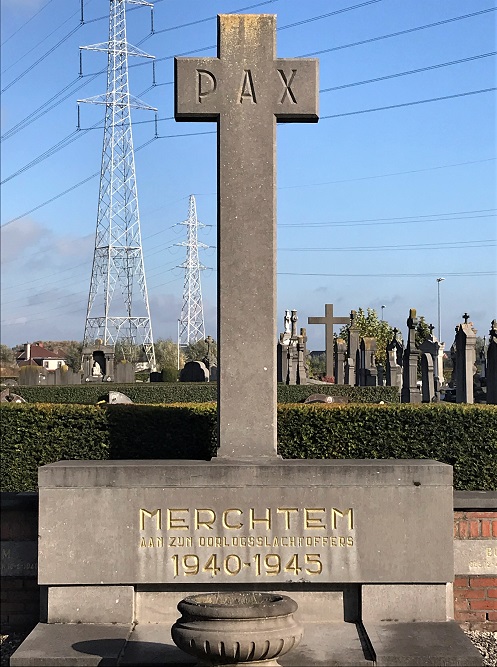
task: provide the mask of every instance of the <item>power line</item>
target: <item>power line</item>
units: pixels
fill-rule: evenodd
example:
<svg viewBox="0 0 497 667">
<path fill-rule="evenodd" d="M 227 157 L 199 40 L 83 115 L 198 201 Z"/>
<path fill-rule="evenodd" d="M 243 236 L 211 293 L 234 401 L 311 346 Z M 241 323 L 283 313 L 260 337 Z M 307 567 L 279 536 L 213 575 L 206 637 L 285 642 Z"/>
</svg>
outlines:
<svg viewBox="0 0 497 667">
<path fill-rule="evenodd" d="M 446 214 L 437 214 L 414 216 L 407 216 L 403 218 L 383 218 L 362 220 L 342 221 L 315 223 L 281 223 L 279 227 L 307 228 L 312 227 L 321 227 L 364 226 L 401 224 L 441 222 L 459 220 L 470 220 L 482 218 L 491 218 L 496 216 L 495 213 L 484 215 L 471 215 L 460 217 L 453 217 L 453 214 L 448 213 Z M 467 212 L 470 213 L 477 213 L 496 210 L 494 209 L 486 209 L 481 211 Z M 441 215 L 451 217 L 436 217 Z"/>
<path fill-rule="evenodd" d="M 35 67 L 58 48 L 58 47 L 70 37 L 78 30 L 80 29 L 81 25 L 80 23 L 64 37 L 55 45 L 41 56 L 41 57 L 9 83 L 6 87 L 1 90 L 1 94 L 5 92 L 9 89 Z"/>
<path fill-rule="evenodd" d="M 2 47 L 11 39 L 17 34 L 37 16 L 49 5 L 50 5 L 53 0 L 48 0 L 48 2 L 44 5 L 32 16 L 27 20 L 16 30 L 6 39 L 2 43 L 1 45 Z"/>
<path fill-rule="evenodd" d="M 478 16 L 489 12 L 496 11 L 497 7 L 493 7 L 487 9 L 455 17 L 416 27 L 395 32 L 372 38 L 330 48 L 302 54 L 297 57 L 310 57 L 343 49 L 350 48 L 406 34 L 422 30 L 440 26 L 445 24 Z"/>
<path fill-rule="evenodd" d="M 325 93 L 351 87 L 374 83 L 394 78 L 418 73 L 454 65 L 497 55 L 496 51 L 481 54 L 457 60 L 432 65 L 416 69 L 374 78 L 327 88 L 321 89 L 319 93 Z"/>
<path fill-rule="evenodd" d="M 374 112 L 387 110 L 434 102 L 457 98 L 490 92 L 497 90 L 497 86 L 489 88 L 450 95 L 426 99 L 391 105 L 347 112 L 329 115 L 320 117 L 320 120 L 329 119 Z"/>
<path fill-rule="evenodd" d="M 425 272 L 421 273 L 395 273 L 373 274 L 331 273 L 311 273 L 289 272 L 278 272 L 277 275 L 293 276 L 332 277 L 366 278 L 420 278 L 435 277 L 440 275 L 441 271 L 434 273 Z M 497 275 L 497 271 L 467 272 L 451 272 L 443 271 L 444 275 L 452 277 L 467 276 L 484 276 Z"/>
<path fill-rule="evenodd" d="M 278 251 L 303 252 L 371 252 L 396 250 L 406 250 L 410 251 L 423 250 L 457 249 L 463 247 L 463 248 L 492 247 L 497 244 L 497 239 L 484 239 L 486 240 L 456 241 L 443 243 L 413 244 L 405 244 L 374 246 L 361 246 L 321 247 L 278 248 Z"/>
</svg>

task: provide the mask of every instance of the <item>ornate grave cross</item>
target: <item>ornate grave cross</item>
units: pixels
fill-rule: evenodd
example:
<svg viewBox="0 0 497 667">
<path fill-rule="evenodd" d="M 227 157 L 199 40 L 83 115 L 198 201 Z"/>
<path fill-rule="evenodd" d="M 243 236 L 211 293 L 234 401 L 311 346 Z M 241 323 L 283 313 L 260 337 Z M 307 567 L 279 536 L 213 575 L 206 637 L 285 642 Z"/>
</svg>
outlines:
<svg viewBox="0 0 497 667">
<path fill-rule="evenodd" d="M 276 216 L 275 193 L 276 168 L 275 151 L 276 122 L 316 122 L 318 118 L 318 65 L 315 59 L 276 59 L 276 16 L 252 14 L 218 16 L 218 58 L 175 58 L 175 118 L 179 121 L 216 121 L 218 126 L 218 413 L 219 457 L 243 458 L 276 456 Z"/>
<path fill-rule="evenodd" d="M 462 317 L 463 317 L 465 325 L 466 324 L 467 324 L 469 319 L 470 315 L 469 315 L 465 312 Z"/>
<path fill-rule="evenodd" d="M 308 324 L 325 324 L 326 366 L 326 375 L 329 376 L 333 375 L 334 371 L 334 355 L 333 350 L 334 346 L 333 333 L 333 328 L 334 324 L 349 324 L 352 318 L 348 317 L 334 317 L 333 312 L 333 304 L 325 304 L 325 317 L 308 317 Z"/>
</svg>

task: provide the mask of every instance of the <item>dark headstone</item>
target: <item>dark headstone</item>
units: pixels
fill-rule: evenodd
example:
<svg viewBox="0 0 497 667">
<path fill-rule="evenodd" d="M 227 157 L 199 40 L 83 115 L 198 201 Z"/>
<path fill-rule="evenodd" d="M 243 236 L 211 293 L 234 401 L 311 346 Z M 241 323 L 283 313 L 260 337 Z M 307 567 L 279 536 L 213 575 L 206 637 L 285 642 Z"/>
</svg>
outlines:
<svg viewBox="0 0 497 667">
<path fill-rule="evenodd" d="M 185 366 L 181 370 L 179 380 L 181 382 L 205 382 L 209 380 L 209 372 L 204 363 L 200 361 L 189 361 L 191 362 L 186 362 Z"/>
</svg>

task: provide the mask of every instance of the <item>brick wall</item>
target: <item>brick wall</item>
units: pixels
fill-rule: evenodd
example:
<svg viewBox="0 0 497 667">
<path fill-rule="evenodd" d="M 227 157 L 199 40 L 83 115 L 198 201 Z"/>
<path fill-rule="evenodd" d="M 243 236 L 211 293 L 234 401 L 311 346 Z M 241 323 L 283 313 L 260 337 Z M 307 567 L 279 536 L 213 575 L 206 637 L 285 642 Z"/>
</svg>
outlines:
<svg viewBox="0 0 497 667">
<path fill-rule="evenodd" d="M 495 493 L 467 492 L 454 492 L 454 540 L 455 562 L 454 599 L 454 615 L 457 622 L 467 629 L 497 631 L 497 505 Z"/>
<path fill-rule="evenodd" d="M 36 548 L 38 536 L 38 494 L 26 494 L 1 493 L 1 513 L 0 530 L 2 570 L 0 584 L 0 621 L 2 630 L 17 629 L 34 627 L 40 618 L 40 589 L 37 582 L 36 559 Z"/>
</svg>

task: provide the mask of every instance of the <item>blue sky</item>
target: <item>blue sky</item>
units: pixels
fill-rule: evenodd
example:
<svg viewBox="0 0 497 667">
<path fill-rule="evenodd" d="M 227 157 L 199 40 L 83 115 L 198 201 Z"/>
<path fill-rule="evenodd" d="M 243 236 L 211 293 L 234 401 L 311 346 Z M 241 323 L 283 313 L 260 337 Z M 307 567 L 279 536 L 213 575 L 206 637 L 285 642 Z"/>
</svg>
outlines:
<svg viewBox="0 0 497 667">
<path fill-rule="evenodd" d="M 373 307 L 404 334 L 410 307 L 437 326 L 437 277 L 446 278 L 440 285 L 443 339 L 450 348 L 456 326 L 466 311 L 481 336 L 488 335 L 491 319 L 497 318 L 496 223 L 496 4 L 488 0 L 273 0 L 262 2 L 157 0 L 154 12 L 154 34 L 150 35 L 150 10 L 127 5 L 128 41 L 157 58 L 154 87 L 151 62 L 130 58 L 130 92 L 158 110 L 158 138 L 154 139 L 154 113 L 135 110 L 133 131 L 143 247 L 154 338 L 175 338 L 181 309 L 185 249 L 174 245 L 185 239 L 186 227 L 177 225 L 187 217 L 189 195 L 195 193 L 199 220 L 206 224 L 198 239 L 212 247 L 202 252 L 202 293 L 207 334 L 216 335 L 216 141 L 214 124 L 176 124 L 173 117 L 173 56 L 183 54 L 215 55 L 217 13 L 240 12 L 277 14 L 278 57 L 312 56 L 320 59 L 320 123 L 280 125 L 277 132 L 278 188 L 278 331 L 282 331 L 284 309 L 298 309 L 299 326 L 306 326 L 307 317 L 324 315 L 324 303 L 335 303 L 335 315 L 346 316 L 352 309 Z M 82 24 L 80 0 L 2 0 L 1 121 L 2 147 L 2 276 L 1 341 L 8 345 L 37 340 L 82 339 L 93 254 L 101 157 L 104 109 L 98 105 L 81 105 L 80 128 L 77 132 L 77 100 L 105 92 L 105 53 L 83 52 L 83 77 L 79 78 L 79 47 L 108 40 L 108 0 L 85 0 Z M 324 326 L 307 326 L 310 349 L 324 349 Z"/>
</svg>

